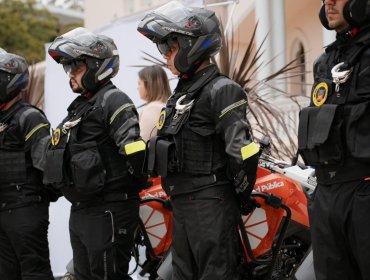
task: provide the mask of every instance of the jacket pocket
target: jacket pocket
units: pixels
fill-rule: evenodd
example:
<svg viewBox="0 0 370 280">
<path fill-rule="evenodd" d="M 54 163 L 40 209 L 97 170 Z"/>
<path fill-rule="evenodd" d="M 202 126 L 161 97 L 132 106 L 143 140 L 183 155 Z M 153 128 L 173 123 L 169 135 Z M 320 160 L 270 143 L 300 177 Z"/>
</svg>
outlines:
<svg viewBox="0 0 370 280">
<path fill-rule="evenodd" d="M 25 152 L 22 150 L 8 150 L 0 149 L 0 183 L 15 184 L 22 184 L 26 182 L 26 161 Z"/>
<path fill-rule="evenodd" d="M 298 148 L 306 164 L 315 166 L 322 165 L 336 165 L 342 163 L 343 159 L 343 146 L 341 138 L 341 133 L 343 125 L 343 121 L 339 113 L 338 105 L 331 104 L 327 104 L 320 107 L 308 107 L 303 109 L 300 114 L 299 130 L 298 135 Z"/>
<path fill-rule="evenodd" d="M 89 194 L 95 193 L 101 191 L 104 186 L 106 174 L 106 170 L 105 169 L 99 152 L 95 141 L 91 141 L 81 144 L 71 144 L 69 148 L 70 148 L 71 158 L 70 163 L 71 175 L 76 188 L 76 189 L 82 193 Z"/>
<path fill-rule="evenodd" d="M 63 186 L 59 183 L 61 183 L 65 180 L 64 175 L 65 175 L 63 171 L 64 154 L 65 149 L 50 149 L 46 151 L 46 162 L 43 179 L 43 183 L 46 184 L 53 184 L 54 187 L 59 188 Z"/>
<path fill-rule="evenodd" d="M 346 127 L 346 140 L 348 149 L 350 154 L 358 160 L 366 162 L 370 162 L 370 102 L 363 103 L 354 105 L 349 105 L 348 112 L 346 109 L 346 113 L 349 117 Z"/>
<path fill-rule="evenodd" d="M 214 130 L 205 128 L 191 127 L 190 125 L 186 125 L 183 130 L 181 134 L 181 141 L 180 141 L 182 145 L 181 154 L 179 155 L 181 164 L 181 169 L 185 172 L 196 174 L 211 174 L 212 172 L 213 154 L 214 150 L 213 143 L 213 138 L 215 137 Z"/>
</svg>

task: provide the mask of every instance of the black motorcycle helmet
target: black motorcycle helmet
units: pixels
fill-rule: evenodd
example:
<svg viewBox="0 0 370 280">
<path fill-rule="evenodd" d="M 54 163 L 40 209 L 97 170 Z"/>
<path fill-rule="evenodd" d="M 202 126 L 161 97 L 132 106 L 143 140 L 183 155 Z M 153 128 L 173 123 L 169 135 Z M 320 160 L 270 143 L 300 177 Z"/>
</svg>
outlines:
<svg viewBox="0 0 370 280">
<path fill-rule="evenodd" d="M 0 104 L 8 102 L 18 95 L 20 93 L 27 87 L 29 79 L 28 65 L 26 61 L 23 57 L 7 52 L 0 48 Z"/>
<path fill-rule="evenodd" d="M 219 21 L 214 12 L 206 9 L 186 7 L 177 2 L 171 2 L 147 14 L 141 21 L 138 27 L 138 31 L 155 43 L 156 43 L 159 49 L 169 41 L 175 38 L 179 44 L 179 49 L 174 62 L 175 66 L 180 73 L 185 74 L 194 72 L 201 63 L 206 59 L 218 53 L 221 47 L 221 34 Z"/>
<path fill-rule="evenodd" d="M 117 48 L 113 40 L 106 36 L 93 33 L 84 28 L 79 27 L 56 38 L 49 48 L 48 51 L 51 57 L 58 63 L 66 64 L 75 61 L 84 61 L 87 66 L 86 72 L 82 78 L 82 86 L 88 91 L 92 91 L 99 85 L 104 83 L 114 77 L 117 73 L 119 69 L 119 56 Z"/>
<path fill-rule="evenodd" d="M 356 27 L 358 28 L 370 22 L 370 0 L 349 0 L 346 4 L 343 9 L 343 15 L 344 17 L 351 27 Z M 329 27 L 328 21 L 326 17 L 325 7 L 326 6 L 322 5 L 319 13 L 319 17 L 322 24 L 326 29 L 331 30 L 333 29 Z M 323 3 L 324 4 L 324 0 Z"/>
</svg>

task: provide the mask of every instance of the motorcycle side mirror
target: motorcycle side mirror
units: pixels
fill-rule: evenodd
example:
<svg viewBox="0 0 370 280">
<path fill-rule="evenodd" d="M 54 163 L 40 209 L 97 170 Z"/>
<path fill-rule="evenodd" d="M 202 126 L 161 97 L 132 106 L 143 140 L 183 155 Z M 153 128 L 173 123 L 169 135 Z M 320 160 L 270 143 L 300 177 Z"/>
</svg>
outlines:
<svg viewBox="0 0 370 280">
<path fill-rule="evenodd" d="M 271 138 L 267 136 L 263 136 L 259 141 L 260 147 L 262 151 L 269 150 L 271 147 Z"/>
</svg>

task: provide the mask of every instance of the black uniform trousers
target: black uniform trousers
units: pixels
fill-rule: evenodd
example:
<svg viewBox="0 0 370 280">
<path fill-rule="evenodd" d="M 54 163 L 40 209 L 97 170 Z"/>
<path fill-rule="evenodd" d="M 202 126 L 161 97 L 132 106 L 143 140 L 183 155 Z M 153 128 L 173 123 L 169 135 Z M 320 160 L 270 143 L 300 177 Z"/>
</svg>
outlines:
<svg viewBox="0 0 370 280">
<path fill-rule="evenodd" d="M 318 184 L 314 198 L 309 207 L 313 251 L 315 272 L 317 280 L 366 280 L 370 279 L 370 181 L 361 180 L 337 184 L 325 185 Z"/>
<path fill-rule="evenodd" d="M 134 239 L 134 233 L 138 225 L 139 213 L 139 198 L 135 197 L 124 201 L 104 203 L 98 206 L 82 208 L 72 206 L 69 225 L 70 233 L 70 238 L 73 251 L 73 261 L 76 278 L 79 280 L 118 280 L 132 279 L 128 274 L 129 265 Z"/>
<path fill-rule="evenodd" d="M 173 261 L 173 279 L 176 280 L 232 280 L 239 279 L 237 274 L 238 260 L 238 250 L 239 246 L 238 239 L 237 224 L 239 212 L 234 189 L 231 185 L 226 185 L 222 186 L 215 186 L 189 194 L 185 194 L 172 197 L 173 213 L 173 241 L 172 245 Z"/>
<path fill-rule="evenodd" d="M 49 216 L 49 203 L 33 203 L 31 205 L 0 211 L 0 280 L 54 280 L 51 270 L 49 258 L 48 236 Z"/>
</svg>

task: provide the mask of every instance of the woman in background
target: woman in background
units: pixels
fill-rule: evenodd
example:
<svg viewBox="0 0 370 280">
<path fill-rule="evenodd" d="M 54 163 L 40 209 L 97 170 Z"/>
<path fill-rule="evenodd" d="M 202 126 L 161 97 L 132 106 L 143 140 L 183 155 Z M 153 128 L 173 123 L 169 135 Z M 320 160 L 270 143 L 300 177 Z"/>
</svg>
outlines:
<svg viewBox="0 0 370 280">
<path fill-rule="evenodd" d="M 141 113 L 139 118 L 140 126 L 140 134 L 144 141 L 148 141 L 149 139 L 157 134 L 157 129 L 156 127 L 158 118 L 162 108 L 164 107 L 171 93 L 168 79 L 166 74 L 162 67 L 157 65 L 148 66 L 139 71 L 138 89 L 139 93 L 141 99 L 145 101 L 146 103 Z"/>
</svg>

